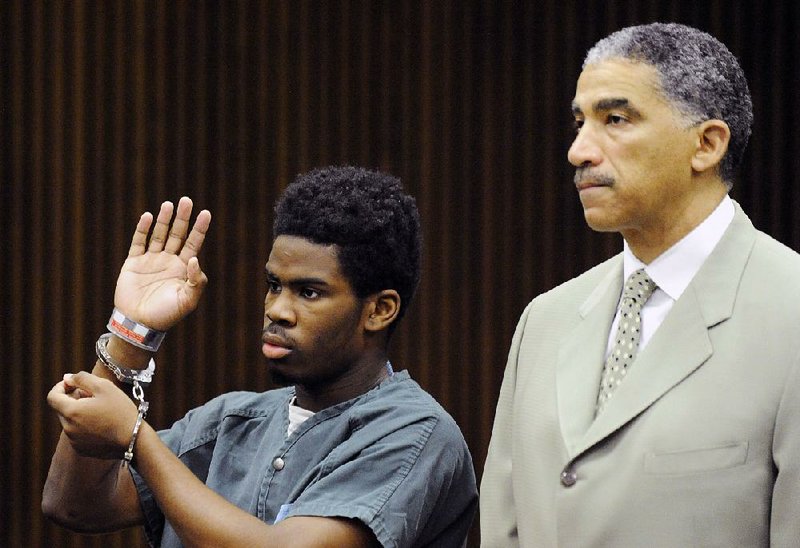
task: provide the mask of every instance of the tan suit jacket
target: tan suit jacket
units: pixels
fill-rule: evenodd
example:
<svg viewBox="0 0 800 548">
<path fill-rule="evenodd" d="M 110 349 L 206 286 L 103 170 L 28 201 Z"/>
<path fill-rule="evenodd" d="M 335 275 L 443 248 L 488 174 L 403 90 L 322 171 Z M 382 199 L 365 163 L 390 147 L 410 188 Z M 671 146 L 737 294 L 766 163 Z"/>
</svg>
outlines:
<svg viewBox="0 0 800 548">
<path fill-rule="evenodd" d="M 639 356 L 603 413 L 594 421 L 594 411 L 607 339 L 623 283 L 621 254 L 533 300 L 524 311 L 514 336 L 497 408 L 493 432 L 481 486 L 481 530 L 483 547 L 726 547 L 800 547 L 800 255 L 758 231 L 737 205 L 735 217 L 726 233 Z"/>
</svg>

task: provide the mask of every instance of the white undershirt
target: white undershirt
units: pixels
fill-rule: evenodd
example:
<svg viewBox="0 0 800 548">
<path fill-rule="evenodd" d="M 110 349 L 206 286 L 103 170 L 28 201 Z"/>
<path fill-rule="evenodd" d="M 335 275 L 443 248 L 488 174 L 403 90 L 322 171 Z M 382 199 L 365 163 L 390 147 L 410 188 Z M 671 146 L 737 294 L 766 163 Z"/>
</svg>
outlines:
<svg viewBox="0 0 800 548">
<path fill-rule="evenodd" d="M 293 397 L 289 403 L 289 423 L 287 432 L 287 436 L 291 436 L 305 421 L 314 415 L 314 412 L 300 407 L 295 404 L 297 397 Z"/>
<path fill-rule="evenodd" d="M 640 336 L 639 350 L 644 348 L 663 321 L 675 302 L 680 297 L 719 241 L 732 221 L 735 213 L 735 208 L 731 199 L 726 195 L 722 201 L 704 221 L 678 242 L 650 263 L 646 265 L 634 256 L 625 241 L 623 253 L 623 279 L 627 279 L 637 269 L 644 268 L 647 274 L 658 286 L 641 311 L 642 319 L 642 328 Z M 610 330 L 606 355 L 611 351 L 619 320 L 619 307 Z"/>
</svg>

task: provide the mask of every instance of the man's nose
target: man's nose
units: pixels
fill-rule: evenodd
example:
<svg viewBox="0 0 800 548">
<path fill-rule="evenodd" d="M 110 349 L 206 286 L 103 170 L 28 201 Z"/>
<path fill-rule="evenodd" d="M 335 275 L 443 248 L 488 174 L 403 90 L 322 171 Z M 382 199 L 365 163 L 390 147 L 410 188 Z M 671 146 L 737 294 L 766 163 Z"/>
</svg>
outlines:
<svg viewBox="0 0 800 548">
<path fill-rule="evenodd" d="M 290 296 L 284 291 L 276 294 L 268 293 L 265 302 L 265 324 L 267 319 L 272 323 L 276 323 L 286 325 L 293 325 L 296 320 L 296 315 L 293 308 Z"/>
<path fill-rule="evenodd" d="M 571 164 L 576 167 L 595 166 L 601 162 L 602 158 L 600 147 L 598 145 L 590 127 L 585 123 L 579 130 L 568 151 L 568 159 Z"/>
</svg>

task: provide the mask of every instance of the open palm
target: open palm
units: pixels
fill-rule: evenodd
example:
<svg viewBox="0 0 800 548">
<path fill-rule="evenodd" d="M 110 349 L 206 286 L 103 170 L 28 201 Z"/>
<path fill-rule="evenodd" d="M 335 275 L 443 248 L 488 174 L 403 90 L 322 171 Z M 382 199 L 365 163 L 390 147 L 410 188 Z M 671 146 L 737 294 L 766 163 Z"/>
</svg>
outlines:
<svg viewBox="0 0 800 548">
<path fill-rule="evenodd" d="M 124 263 L 117 282 L 114 300 L 115 307 L 128 317 L 153 329 L 166 331 L 196 308 L 203 290 L 207 282 L 207 278 L 200 268 L 197 256 L 201 248 L 211 221 L 211 214 L 206 209 L 199 213 L 191 230 L 188 230 L 192 209 L 192 201 L 187 197 L 182 197 L 172 220 L 174 207 L 171 202 L 163 202 L 148 242 L 148 234 L 153 223 L 153 215 L 144 212 L 137 225 L 127 259 Z"/>
</svg>

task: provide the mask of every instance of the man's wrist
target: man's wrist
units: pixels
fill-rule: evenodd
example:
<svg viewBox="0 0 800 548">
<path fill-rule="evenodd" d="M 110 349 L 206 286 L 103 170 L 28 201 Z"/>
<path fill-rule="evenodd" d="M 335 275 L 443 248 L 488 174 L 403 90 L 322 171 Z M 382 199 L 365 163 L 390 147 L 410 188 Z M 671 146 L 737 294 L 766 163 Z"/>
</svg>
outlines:
<svg viewBox="0 0 800 548">
<path fill-rule="evenodd" d="M 137 404 L 137 417 L 132 432 L 128 447 L 123 456 L 123 466 L 130 465 L 134 457 L 134 450 L 140 428 L 142 424 L 149 408 L 149 403 L 144 398 L 144 394 L 141 386 L 136 382 L 133 383 L 133 397 Z"/>
<path fill-rule="evenodd" d="M 118 380 L 125 383 L 134 385 L 134 390 L 139 384 L 148 385 L 151 381 L 156 368 L 155 362 L 152 358 L 149 360 L 147 369 L 143 369 L 139 368 L 135 369 L 130 368 L 124 363 L 117 360 L 108 352 L 107 347 L 108 342 L 114 335 L 110 333 L 105 333 L 99 337 L 96 343 L 96 353 L 100 362 L 115 375 Z"/>
<path fill-rule="evenodd" d="M 115 307 L 108 322 L 107 327 L 110 332 L 123 339 L 135 346 L 151 352 L 156 352 L 160 346 L 167 332 L 154 329 L 143 324 L 127 316 L 121 311 Z"/>
<path fill-rule="evenodd" d="M 129 343 L 125 340 L 113 334 L 107 342 L 106 349 L 109 355 L 113 358 L 115 362 L 123 364 L 126 368 L 131 369 L 143 370 L 147 368 L 152 357 L 153 353 L 133 345 Z"/>
</svg>

